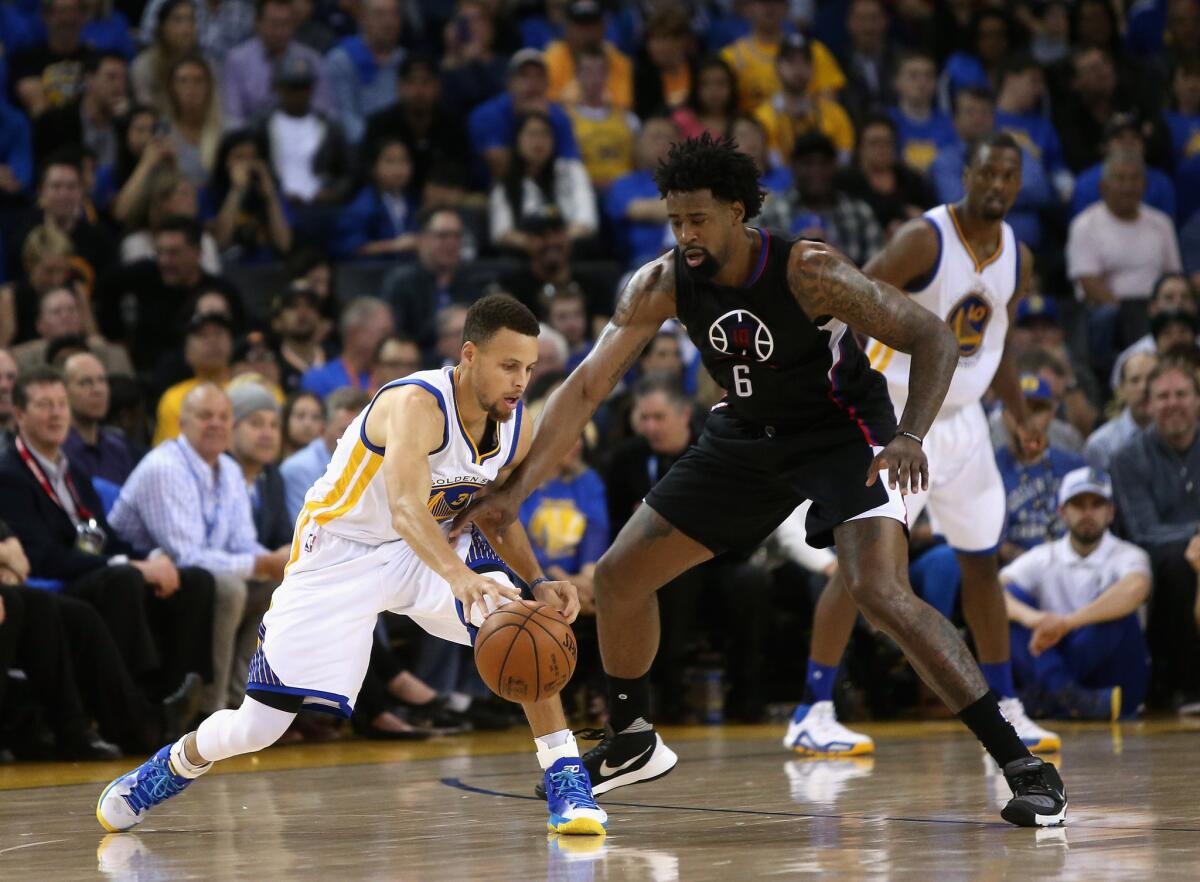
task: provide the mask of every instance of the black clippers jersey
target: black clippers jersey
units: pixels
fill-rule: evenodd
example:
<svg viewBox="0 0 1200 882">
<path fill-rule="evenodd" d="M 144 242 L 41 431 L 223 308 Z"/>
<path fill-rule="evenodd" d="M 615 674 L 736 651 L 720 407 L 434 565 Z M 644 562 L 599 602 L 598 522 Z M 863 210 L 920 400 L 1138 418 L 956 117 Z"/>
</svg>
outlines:
<svg viewBox="0 0 1200 882">
<path fill-rule="evenodd" d="M 744 420 L 814 436 L 814 443 L 833 443 L 858 436 L 877 446 L 889 442 L 895 431 L 895 417 L 883 376 L 873 370 L 850 330 L 842 321 L 826 316 L 820 327 L 805 313 L 790 292 L 787 280 L 788 257 L 795 241 L 761 230 L 762 244 L 757 265 L 749 280 L 740 288 L 725 287 L 691 271 L 677 246 L 675 256 L 677 315 L 700 352 L 705 367 L 727 394 L 725 405 Z"/>
</svg>

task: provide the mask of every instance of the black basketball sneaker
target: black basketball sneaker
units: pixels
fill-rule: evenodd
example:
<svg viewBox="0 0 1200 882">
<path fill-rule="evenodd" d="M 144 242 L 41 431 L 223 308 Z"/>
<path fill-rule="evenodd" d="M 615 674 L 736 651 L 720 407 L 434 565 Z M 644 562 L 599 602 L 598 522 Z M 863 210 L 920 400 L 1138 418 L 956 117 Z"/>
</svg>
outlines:
<svg viewBox="0 0 1200 882">
<path fill-rule="evenodd" d="M 663 741 L 655 730 L 640 732 L 612 734 L 603 730 L 582 730 L 575 734 L 582 738 L 603 737 L 600 744 L 583 754 L 582 761 L 591 781 L 593 794 L 597 796 L 614 788 L 658 779 L 669 773 L 677 764 L 677 756 Z M 540 784 L 534 789 L 538 796 L 544 798 L 544 786 Z"/>
<path fill-rule="evenodd" d="M 1009 762 L 1004 768 L 1004 774 L 1014 795 L 1001 812 L 1003 819 L 1015 825 L 1025 827 L 1041 827 L 1065 825 L 1067 801 L 1063 782 L 1055 766 L 1033 756 Z"/>
</svg>

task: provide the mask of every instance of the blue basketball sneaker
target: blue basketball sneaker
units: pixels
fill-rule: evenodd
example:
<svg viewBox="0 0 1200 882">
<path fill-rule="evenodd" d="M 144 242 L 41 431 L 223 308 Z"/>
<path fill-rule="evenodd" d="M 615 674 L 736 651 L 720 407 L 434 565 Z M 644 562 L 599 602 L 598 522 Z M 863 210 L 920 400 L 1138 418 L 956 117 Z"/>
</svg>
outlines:
<svg viewBox="0 0 1200 882">
<path fill-rule="evenodd" d="M 148 760 L 136 769 L 119 777 L 109 784 L 102 793 L 97 803 L 96 816 L 102 827 L 110 833 L 122 832 L 130 829 L 143 821 L 149 810 L 188 787 L 194 779 L 178 775 L 171 766 L 170 755 L 173 745 L 167 744 Z"/>
<path fill-rule="evenodd" d="M 559 834 L 582 834 L 605 835 L 608 814 L 595 802 L 589 777 L 579 757 L 564 757 L 555 761 L 545 772 L 544 783 L 549 813 L 548 829 Z"/>
</svg>

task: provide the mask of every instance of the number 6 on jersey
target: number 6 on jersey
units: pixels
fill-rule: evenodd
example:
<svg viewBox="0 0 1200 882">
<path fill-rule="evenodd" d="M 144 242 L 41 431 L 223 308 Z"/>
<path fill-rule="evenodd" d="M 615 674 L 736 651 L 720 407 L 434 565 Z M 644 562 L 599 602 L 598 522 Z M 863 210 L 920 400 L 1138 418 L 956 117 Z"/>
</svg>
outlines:
<svg viewBox="0 0 1200 882">
<path fill-rule="evenodd" d="M 749 365 L 741 364 L 733 367 L 732 372 L 735 394 L 739 397 L 750 397 L 753 391 L 751 381 L 749 375 Z"/>
</svg>

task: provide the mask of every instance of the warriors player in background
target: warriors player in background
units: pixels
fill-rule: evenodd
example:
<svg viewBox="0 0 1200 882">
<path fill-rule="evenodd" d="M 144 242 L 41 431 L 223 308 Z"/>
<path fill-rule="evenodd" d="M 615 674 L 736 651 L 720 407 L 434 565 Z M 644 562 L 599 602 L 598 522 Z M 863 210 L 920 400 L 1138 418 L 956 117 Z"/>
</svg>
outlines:
<svg viewBox="0 0 1200 882">
<path fill-rule="evenodd" d="M 1021 443 L 1031 449 L 1045 448 L 1045 437 L 1032 424 L 1006 338 L 1018 303 L 1028 289 L 1034 265 L 1028 247 L 1017 242 L 1005 218 L 1021 186 L 1021 151 L 1009 134 L 995 133 L 971 145 L 963 175 L 965 196 L 958 204 L 939 206 L 903 225 L 885 249 L 867 264 L 863 271 L 908 293 L 911 300 L 947 323 L 958 339 L 959 360 L 950 387 L 923 444 L 930 461 L 930 489 L 907 497 L 910 524 L 928 506 L 933 528 L 954 548 L 961 572 L 962 609 L 974 639 L 985 681 L 1000 700 L 1000 708 L 1030 751 L 1057 751 L 1060 737 L 1031 722 L 1014 690 L 1010 662 L 1009 629 L 997 555 L 1006 525 L 1006 495 L 991 443 L 982 399 L 990 386 L 1017 421 Z M 871 738 L 846 728 L 836 721 L 832 700 L 835 675 L 856 619 L 855 602 L 837 575 L 823 593 L 815 612 L 804 702 L 796 709 L 784 740 L 785 747 L 807 754 L 854 755 L 873 751 Z M 910 356 L 877 337 L 867 342 L 866 353 L 874 369 L 884 374 L 897 414 L 920 386 Z"/>
<path fill-rule="evenodd" d="M 349 717 L 367 668 L 377 615 L 386 610 L 407 616 L 431 634 L 469 646 L 489 609 L 525 595 L 550 604 L 572 622 L 580 609 L 574 585 L 545 579 L 519 521 L 487 536 L 478 530 L 464 532 L 448 543 L 450 520 L 482 487 L 503 483 L 529 450 L 533 427 L 523 422 L 522 396 L 537 358 L 539 326 L 531 311 L 508 295 L 491 295 L 476 302 L 467 313 L 460 366 L 416 373 L 383 386 L 342 435 L 326 473 L 309 491 L 296 525 L 290 562 L 260 627 L 260 647 L 251 661 L 245 700 L 237 710 L 220 710 L 174 744 L 167 745 L 140 767 L 116 779 L 102 793 L 96 810 L 100 824 L 113 833 L 139 824 L 151 808 L 183 790 L 216 761 L 269 747 L 284 734 L 303 705 Z M 531 725 L 547 791 L 550 830 L 560 833 L 604 834 L 607 815 L 596 805 L 558 697 L 522 704 Z M 504 559 L 497 555 L 489 538 L 503 549 Z"/>
<path fill-rule="evenodd" d="M 907 578 L 906 510 L 901 492 L 927 490 L 928 464 L 921 445 L 940 408 L 959 359 L 959 343 L 944 321 L 887 283 L 873 280 L 825 244 L 785 239 L 746 224 L 760 211 L 763 196 L 754 163 L 730 142 L 704 136 L 675 145 L 655 175 L 676 241 L 675 249 L 636 271 L 591 353 L 548 400 L 530 455 L 504 487 L 474 502 L 455 522 L 458 530 L 474 520 L 492 532 L 515 522 L 521 502 L 557 468 L 590 417 L 668 317 L 679 318 L 727 398 L 714 408 L 699 439 L 655 485 L 596 566 L 594 581 L 600 647 L 609 685 L 610 734 L 583 758 L 595 793 L 666 775 L 677 760 L 650 723 L 649 669 L 657 650 L 660 629 L 655 591 L 688 569 L 725 551 L 757 547 L 805 498 L 813 501 L 806 521 L 810 543 L 836 546 L 840 570 L 851 595 L 872 621 L 896 640 L 923 679 L 976 735 L 1003 770 L 1014 794 L 1001 814 L 1022 827 L 1063 823 L 1067 798 L 1056 768 L 1031 755 L 1002 713 L 973 658 L 949 621 L 913 594 Z M 870 367 L 850 327 L 910 356 L 911 390 L 897 422 L 884 377 Z"/>
</svg>

